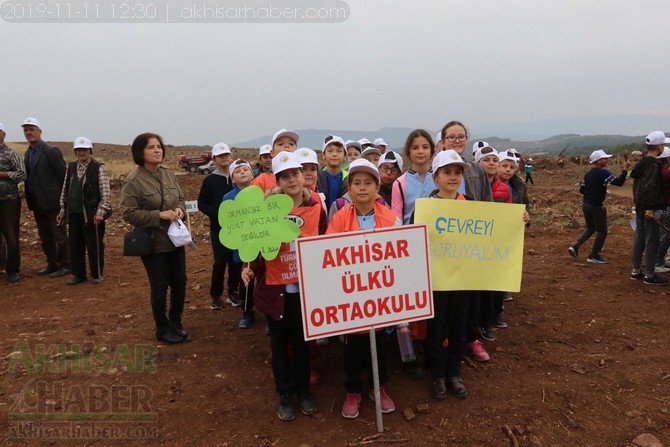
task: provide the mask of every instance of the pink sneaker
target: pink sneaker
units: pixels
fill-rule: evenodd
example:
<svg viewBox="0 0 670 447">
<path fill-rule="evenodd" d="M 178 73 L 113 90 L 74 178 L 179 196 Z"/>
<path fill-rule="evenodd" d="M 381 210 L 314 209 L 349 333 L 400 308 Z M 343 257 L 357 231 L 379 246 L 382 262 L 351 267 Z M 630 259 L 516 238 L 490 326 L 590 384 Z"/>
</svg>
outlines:
<svg viewBox="0 0 670 447">
<path fill-rule="evenodd" d="M 359 414 L 359 407 L 361 400 L 361 393 L 347 393 L 345 400 L 342 407 L 342 416 L 345 418 L 351 418 L 349 419 L 357 418 Z"/>
<path fill-rule="evenodd" d="M 482 362 L 490 361 L 490 357 L 483 345 L 479 340 L 475 340 L 474 342 L 465 344 L 469 355 L 477 361 Z"/>
<path fill-rule="evenodd" d="M 395 411 L 395 404 L 387 393 L 384 386 L 381 386 L 380 389 L 381 411 L 385 414 Z M 369 390 L 369 396 L 371 400 L 375 401 L 374 390 Z"/>
</svg>

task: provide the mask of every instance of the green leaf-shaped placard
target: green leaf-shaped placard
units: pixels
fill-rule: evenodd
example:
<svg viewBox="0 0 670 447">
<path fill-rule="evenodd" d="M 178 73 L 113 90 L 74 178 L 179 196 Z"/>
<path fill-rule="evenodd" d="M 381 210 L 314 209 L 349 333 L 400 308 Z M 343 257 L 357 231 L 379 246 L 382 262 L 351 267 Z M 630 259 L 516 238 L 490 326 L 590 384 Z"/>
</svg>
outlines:
<svg viewBox="0 0 670 447">
<path fill-rule="evenodd" d="M 221 203 L 218 213 L 218 219 L 221 226 L 219 237 L 222 244 L 231 249 L 238 249 L 241 261 L 248 262 L 254 260 L 260 252 L 265 260 L 272 260 L 277 256 L 281 243 L 294 241 L 300 235 L 300 229 L 296 224 L 286 218 L 294 205 L 293 199 L 285 194 L 275 194 L 265 199 L 262 189 L 252 184 L 238 193 L 234 200 L 227 200 Z"/>
</svg>

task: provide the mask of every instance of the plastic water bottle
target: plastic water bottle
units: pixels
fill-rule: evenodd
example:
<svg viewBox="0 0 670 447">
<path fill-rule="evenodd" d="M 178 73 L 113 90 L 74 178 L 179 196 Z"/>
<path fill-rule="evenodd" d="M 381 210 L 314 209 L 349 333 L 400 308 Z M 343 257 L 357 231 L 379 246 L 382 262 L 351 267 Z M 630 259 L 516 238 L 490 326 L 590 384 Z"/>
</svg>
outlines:
<svg viewBox="0 0 670 447">
<path fill-rule="evenodd" d="M 401 358 L 403 362 L 410 362 L 416 360 L 412 336 L 409 328 L 407 323 L 396 326 L 396 329 Z"/>
</svg>

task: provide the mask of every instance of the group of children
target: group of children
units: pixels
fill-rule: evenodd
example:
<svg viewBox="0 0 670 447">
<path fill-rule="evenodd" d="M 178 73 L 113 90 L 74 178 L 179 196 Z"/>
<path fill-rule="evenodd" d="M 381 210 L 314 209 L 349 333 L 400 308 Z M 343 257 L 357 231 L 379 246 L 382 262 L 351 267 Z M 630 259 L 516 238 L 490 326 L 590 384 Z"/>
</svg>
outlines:
<svg viewBox="0 0 670 447">
<path fill-rule="evenodd" d="M 467 131 L 461 123 L 453 121 L 445 125 L 440 135 L 440 145 L 444 150 L 436 154 L 436 146 L 428 132 L 419 128 L 408 135 L 403 154 L 411 165 L 404 174 L 402 154 L 387 150 L 383 139 L 346 141 L 335 135 L 325 136 L 322 149 L 323 169 L 319 164 L 316 152 L 308 148 L 298 148 L 299 134 L 283 129 L 274 134 L 271 145 L 260 155 L 258 175 L 252 180 L 251 168 L 245 160 L 233 160 L 228 147 L 216 145 L 212 155 L 219 169 L 204 180 L 199 199 L 200 209 L 210 217 L 212 241 L 215 255 L 211 284 L 212 309 L 220 309 L 223 286 L 222 269 L 229 265 L 229 299 L 232 305 L 242 305 L 237 297 L 244 297 L 244 309 L 240 327 L 248 327 L 255 322 L 253 307 L 266 315 L 272 355 L 272 369 L 276 390 L 280 396 L 277 414 L 283 422 L 295 419 L 294 399 L 297 395 L 299 410 L 308 415 L 317 412 L 317 403 L 309 389 L 313 371 L 310 363 L 314 345 L 305 341 L 302 327 L 298 283 L 282 280 L 281 272 L 290 268 L 278 258 L 269 262 L 261 257 L 243 266 L 233 252 L 221 245 L 218 239 L 218 204 L 223 200 L 233 199 L 236 193 L 250 184 L 259 186 L 267 194 L 287 194 L 295 204 L 289 215 L 300 216 L 300 237 L 377 228 L 412 223 L 416 198 L 427 197 L 439 199 L 497 201 L 523 203 L 527 198 L 523 181 L 515 175 L 520 155 L 511 149 L 499 154 L 485 142 L 476 142 L 475 161 L 464 161 L 461 157 L 467 144 Z M 493 312 L 495 326 L 506 327 L 502 318 L 502 291 L 493 299 L 484 298 L 483 292 L 462 291 L 458 292 L 434 292 L 435 318 L 411 325 L 416 342 L 426 341 L 426 360 L 433 377 L 431 392 L 434 399 L 443 400 L 449 392 L 459 398 L 468 396 L 460 372 L 461 358 L 468 353 L 481 362 L 490 358 L 480 340 L 485 334 L 491 334 L 487 339 L 494 339 L 486 317 Z M 365 334 L 347 334 L 344 338 L 344 362 L 346 395 L 342 408 L 342 416 L 356 419 L 364 392 L 374 401 L 369 337 Z M 377 334 L 380 405 L 383 413 L 395 411 L 395 405 L 387 390 L 388 373 L 385 356 L 386 334 L 379 330 Z M 280 250 L 293 251 L 295 244 L 283 244 Z M 270 171 L 263 162 L 265 154 L 271 158 Z M 421 376 L 421 368 L 415 363 L 411 367 Z M 368 376 L 367 387 L 361 377 L 365 371 Z"/>
<path fill-rule="evenodd" d="M 635 208 L 635 236 L 632 254 L 632 270 L 630 278 L 634 280 L 641 280 L 648 285 L 667 285 L 669 280 L 656 274 L 670 271 L 670 266 L 665 259 L 670 245 L 670 233 L 666 230 L 670 221 L 670 148 L 666 147 L 670 140 L 662 131 L 653 131 L 645 138 L 646 152 L 629 174 L 633 179 L 633 197 Z M 616 178 L 608 169 L 609 159 L 613 156 L 597 149 L 590 156 L 590 162 L 593 166 L 580 183 L 580 192 L 583 196 L 583 211 L 586 228 L 579 238 L 568 247 L 568 253 L 574 258 L 578 258 L 580 248 L 593 234 L 597 235 L 587 258 L 588 263 L 605 264 L 610 261 L 601 254 L 607 234 L 607 215 L 604 203 L 609 185 L 622 186 L 628 176 L 630 162 L 625 158 L 621 174 Z M 644 273 L 641 268 L 643 253 L 645 262 Z"/>
</svg>

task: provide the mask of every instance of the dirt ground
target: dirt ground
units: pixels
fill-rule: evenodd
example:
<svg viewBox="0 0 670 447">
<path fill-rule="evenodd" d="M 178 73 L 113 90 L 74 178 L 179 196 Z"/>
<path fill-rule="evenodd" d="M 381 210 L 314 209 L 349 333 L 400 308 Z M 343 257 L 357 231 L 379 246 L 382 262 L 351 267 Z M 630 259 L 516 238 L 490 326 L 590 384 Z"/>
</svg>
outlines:
<svg viewBox="0 0 670 447">
<path fill-rule="evenodd" d="M 627 446 L 640 433 L 650 433 L 670 446 L 670 324 L 670 287 L 652 287 L 629 279 L 632 231 L 628 223 L 632 204 L 629 185 L 613 189 L 608 202 L 610 231 L 603 254 L 611 260 L 607 265 L 586 264 L 587 246 L 577 261 L 565 251 L 582 231 L 580 197 L 575 186 L 585 168 L 568 160 L 542 159 L 536 161 L 535 186 L 530 187 L 533 223 L 526 231 L 522 289 L 504 308 L 509 328 L 495 331 L 497 341 L 485 343 L 492 360 L 487 363 L 464 362 L 463 377 L 470 396 L 462 401 L 450 396 L 442 402 L 431 400 L 428 376 L 414 381 L 404 374 L 398 355 L 389 354 L 391 378 L 388 388 L 398 410 L 384 417 L 384 435 L 378 438 L 373 403 L 365 398 L 357 420 L 346 420 L 339 414 L 344 396 L 341 343 L 335 342 L 319 350 L 316 365 L 323 375 L 323 383 L 312 387 L 320 410 L 311 418 L 300 414 L 289 424 L 276 418 L 277 397 L 271 376 L 269 347 L 263 317 L 250 330 L 237 328 L 241 310 L 228 306 L 219 311 L 210 311 L 208 294 L 211 257 L 205 216 L 191 216 L 198 251 L 187 253 L 188 288 L 184 324 L 190 335 L 186 344 L 171 346 L 156 344 L 150 310 L 147 279 L 139 259 L 121 256 L 123 225 L 117 212 L 108 222 L 105 282 L 66 286 L 66 279 L 41 278 L 34 273 L 45 264 L 31 215 L 25 209 L 22 218 L 22 281 L 12 285 L 0 276 L 0 298 L 4 307 L 0 354 L 0 445 L 89 445 L 102 446 L 149 445 L 240 446 L 513 446 L 513 436 L 520 446 Z M 192 173 L 178 177 L 188 199 L 195 200 L 203 177 Z M 115 182 L 113 203 L 118 211 L 120 182 Z M 411 408 L 417 416 L 408 422 L 402 412 Z M 416 411 L 419 404 L 429 404 L 426 414 Z M 127 149 L 106 155 L 127 156 Z"/>
</svg>

